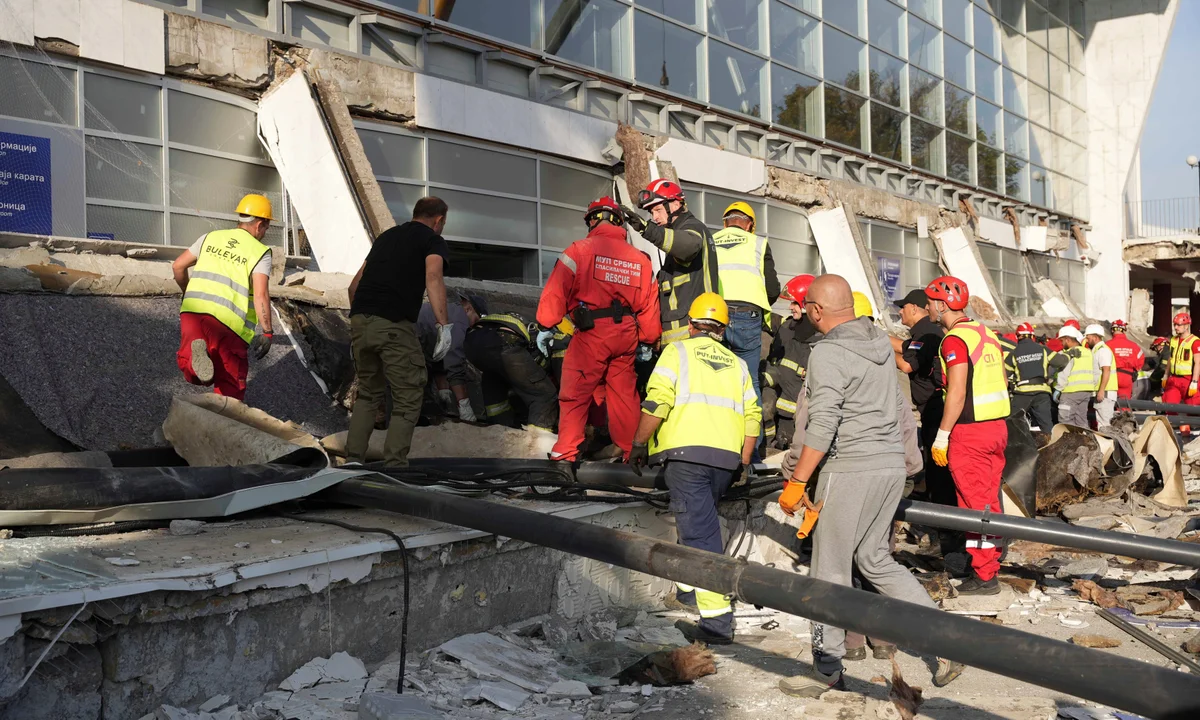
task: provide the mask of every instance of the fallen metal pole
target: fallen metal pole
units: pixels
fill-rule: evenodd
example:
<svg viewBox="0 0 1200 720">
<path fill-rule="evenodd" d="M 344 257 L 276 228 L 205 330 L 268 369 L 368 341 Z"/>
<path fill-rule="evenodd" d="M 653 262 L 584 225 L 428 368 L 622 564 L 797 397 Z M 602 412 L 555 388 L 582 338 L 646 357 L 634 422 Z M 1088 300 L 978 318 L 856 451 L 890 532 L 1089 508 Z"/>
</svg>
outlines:
<svg viewBox="0 0 1200 720">
<path fill-rule="evenodd" d="M 1117 407 L 1136 410 L 1145 410 L 1160 413 L 1174 413 L 1188 415 L 1200 415 L 1200 406 L 1196 406 L 1181 404 L 1170 404 L 1150 401 L 1127 399 L 1117 399 Z"/>
<path fill-rule="evenodd" d="M 393 482 L 358 477 L 344 481 L 324 494 L 337 502 L 406 514 L 505 536 L 622 567 L 732 595 L 741 600 L 879 638 L 916 651 L 960 661 L 968 665 L 1156 719 L 1177 720 L 1200 717 L 1200 678 L 1195 676 L 1012 629 L 989 624 L 776 569 L 604 527 L 543 514 L 505 504 L 404 487 Z"/>
<path fill-rule="evenodd" d="M 1101 608 L 1096 612 L 1099 616 L 1134 638 L 1173 662 L 1190 669 L 1192 673 L 1200 674 L 1200 664 L 1180 652 L 1160 641 L 1149 632 L 1137 627 L 1121 618 L 1107 609 Z"/>
</svg>

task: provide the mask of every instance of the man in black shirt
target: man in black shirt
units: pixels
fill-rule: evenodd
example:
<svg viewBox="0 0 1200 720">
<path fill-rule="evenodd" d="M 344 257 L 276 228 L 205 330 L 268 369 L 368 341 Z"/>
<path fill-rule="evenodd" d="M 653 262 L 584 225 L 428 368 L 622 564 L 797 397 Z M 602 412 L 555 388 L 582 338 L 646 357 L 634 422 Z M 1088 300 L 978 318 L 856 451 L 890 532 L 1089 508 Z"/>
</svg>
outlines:
<svg viewBox="0 0 1200 720">
<path fill-rule="evenodd" d="M 426 290 L 438 327 L 433 359 L 441 361 L 451 346 L 452 326 L 448 319 L 444 272 L 448 262 L 448 247 L 441 235 L 449 208 L 437 197 L 424 197 L 414 207 L 413 220 L 383 232 L 376 238 L 368 255 L 349 287 L 352 348 L 357 377 L 357 394 L 352 413 L 346 447 L 348 460 L 365 463 L 376 414 L 389 387 L 392 401 L 392 415 L 385 443 L 385 462 L 390 466 L 406 466 L 413 433 L 420 413 L 427 376 L 424 357 L 415 327 Z"/>
</svg>

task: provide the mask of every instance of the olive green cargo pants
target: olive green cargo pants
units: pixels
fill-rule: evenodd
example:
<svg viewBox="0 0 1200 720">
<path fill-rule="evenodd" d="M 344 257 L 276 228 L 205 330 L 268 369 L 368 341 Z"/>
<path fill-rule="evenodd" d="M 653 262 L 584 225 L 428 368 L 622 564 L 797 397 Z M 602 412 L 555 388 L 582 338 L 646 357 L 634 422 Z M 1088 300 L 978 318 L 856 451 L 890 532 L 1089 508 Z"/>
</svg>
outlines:
<svg viewBox="0 0 1200 720">
<path fill-rule="evenodd" d="M 417 337 L 414 323 L 407 321 L 395 322 L 373 315 L 359 314 L 351 317 L 352 352 L 357 376 L 357 395 L 353 408 L 346 446 L 347 460 L 366 463 L 369 442 L 377 413 L 385 398 L 385 393 L 390 389 L 392 403 L 391 418 L 385 441 L 385 462 L 390 466 L 406 466 L 415 427 L 420 415 L 427 376 L 424 356 Z"/>
</svg>

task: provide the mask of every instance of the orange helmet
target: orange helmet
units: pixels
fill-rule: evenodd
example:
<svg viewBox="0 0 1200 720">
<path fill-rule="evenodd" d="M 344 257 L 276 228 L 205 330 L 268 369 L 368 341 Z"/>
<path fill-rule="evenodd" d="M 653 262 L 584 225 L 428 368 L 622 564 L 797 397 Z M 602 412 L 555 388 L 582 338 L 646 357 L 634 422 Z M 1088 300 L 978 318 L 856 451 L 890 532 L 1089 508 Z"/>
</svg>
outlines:
<svg viewBox="0 0 1200 720">
<path fill-rule="evenodd" d="M 930 300 L 940 300 L 946 303 L 947 307 L 955 311 L 960 311 L 966 308 L 969 300 L 969 294 L 966 283 L 952 276 L 942 276 L 932 281 L 927 287 L 925 293 Z"/>
<path fill-rule="evenodd" d="M 1078 320 L 1072 318 L 1065 321 L 1064 326 L 1069 326 L 1081 331 L 1083 330 Z"/>
<path fill-rule="evenodd" d="M 1169 343 L 1168 339 L 1160 336 L 1155 338 L 1151 345 L 1151 349 L 1156 352 L 1160 351 L 1164 347 Z"/>
<path fill-rule="evenodd" d="M 1016 336 L 1027 335 L 1034 336 L 1034 329 L 1031 323 L 1025 322 L 1017 326 L 1016 331 Z"/>
<path fill-rule="evenodd" d="M 647 210 L 659 204 L 673 200 L 677 200 L 681 202 L 685 201 L 683 189 L 675 182 L 660 178 L 650 182 L 646 188 L 639 193 L 638 204 L 640 208 Z"/>
<path fill-rule="evenodd" d="M 1187 312 L 1180 312 L 1174 316 L 1172 323 L 1177 325 L 1178 324 L 1184 324 L 1191 325 L 1192 321 L 1190 314 Z"/>
<path fill-rule="evenodd" d="M 809 288 L 815 279 L 815 276 L 808 274 L 801 274 L 788 281 L 780 295 L 784 299 L 803 305 Z"/>
</svg>

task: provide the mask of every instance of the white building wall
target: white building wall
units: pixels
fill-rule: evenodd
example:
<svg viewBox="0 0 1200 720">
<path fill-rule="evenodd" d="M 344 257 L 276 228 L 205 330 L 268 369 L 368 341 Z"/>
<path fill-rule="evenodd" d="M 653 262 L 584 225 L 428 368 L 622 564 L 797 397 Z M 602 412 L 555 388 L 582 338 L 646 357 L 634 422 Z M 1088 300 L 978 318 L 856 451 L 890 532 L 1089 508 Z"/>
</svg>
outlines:
<svg viewBox="0 0 1200 720">
<path fill-rule="evenodd" d="M 1105 0 L 1086 3 L 1089 36 L 1085 49 L 1089 127 L 1089 173 L 1088 184 L 1091 231 L 1086 235 L 1098 258 L 1087 273 L 1087 301 L 1085 310 L 1089 316 L 1106 319 L 1125 318 L 1129 286 L 1128 265 L 1123 261 L 1124 205 L 1131 181 L 1137 194 L 1138 149 L 1162 61 L 1179 6 L 1179 0 Z"/>
</svg>

